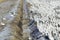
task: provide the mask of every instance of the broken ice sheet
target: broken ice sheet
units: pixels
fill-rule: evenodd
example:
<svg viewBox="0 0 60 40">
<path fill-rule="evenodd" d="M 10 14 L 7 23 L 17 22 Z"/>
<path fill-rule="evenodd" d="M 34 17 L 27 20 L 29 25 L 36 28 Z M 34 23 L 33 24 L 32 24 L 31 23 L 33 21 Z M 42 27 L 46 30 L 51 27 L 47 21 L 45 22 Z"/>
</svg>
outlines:
<svg viewBox="0 0 60 40">
<path fill-rule="evenodd" d="M 60 11 L 60 10 L 58 6 L 60 5 L 60 1 L 58 0 L 48 0 L 50 1 L 46 0 L 45 1 L 43 0 L 27 0 L 27 2 L 28 2 L 32 5 L 29 9 L 29 11 L 31 11 L 35 12 L 36 10 L 36 15 L 34 14 L 32 12 L 31 16 L 33 14 L 33 17 L 30 18 L 34 19 L 37 23 L 37 27 L 39 30 L 39 31 L 43 33 L 44 31 L 44 33 L 48 33 L 50 40 L 55 40 L 53 39 L 58 40 L 60 40 L 58 36 L 56 36 L 57 38 L 56 39 L 52 36 L 51 31 L 54 31 L 55 32 L 54 30 L 56 30 L 60 28 L 60 26 L 59 28 L 57 24 L 59 24 L 60 22 L 60 15 L 59 17 L 60 13 L 59 15 Z M 39 22 L 42 21 L 44 23 Z M 40 18 L 39 16 L 40 16 L 42 17 Z M 42 15 L 37 15 L 40 14 Z M 56 26 L 56 27 L 55 28 L 55 26 Z M 57 30 L 56 32 L 57 33 Z"/>
</svg>

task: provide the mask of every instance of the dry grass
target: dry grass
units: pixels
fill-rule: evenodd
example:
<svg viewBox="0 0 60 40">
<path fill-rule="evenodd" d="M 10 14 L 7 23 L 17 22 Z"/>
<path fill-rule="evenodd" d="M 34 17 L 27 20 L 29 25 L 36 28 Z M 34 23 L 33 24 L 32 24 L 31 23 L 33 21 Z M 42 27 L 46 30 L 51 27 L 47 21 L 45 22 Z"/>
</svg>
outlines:
<svg viewBox="0 0 60 40">
<path fill-rule="evenodd" d="M 5 0 L 0 0 L 0 2 L 3 2 Z"/>
<path fill-rule="evenodd" d="M 5 0 L 0 0 L 0 3 L 7 1 Z"/>
</svg>

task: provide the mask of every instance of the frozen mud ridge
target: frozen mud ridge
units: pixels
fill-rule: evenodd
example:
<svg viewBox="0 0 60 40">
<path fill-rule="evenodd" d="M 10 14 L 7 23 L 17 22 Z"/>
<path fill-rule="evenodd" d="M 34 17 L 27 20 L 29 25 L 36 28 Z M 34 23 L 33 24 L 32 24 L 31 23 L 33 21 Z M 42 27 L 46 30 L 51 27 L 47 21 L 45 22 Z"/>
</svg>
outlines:
<svg viewBox="0 0 60 40">
<path fill-rule="evenodd" d="M 20 8 L 20 0 L 5 0 L 4 2 L 0 3 L 0 40 L 19 40 L 23 39 L 21 37 L 19 34 L 20 34 L 20 29 L 19 29 L 17 24 L 16 26 L 17 19 L 18 17 L 17 17 L 19 13 L 18 14 L 18 10 L 20 13 L 19 8 L 20 10 L 19 6 Z M 15 23 L 13 22 L 16 21 Z M 20 18 L 21 17 L 19 17 L 19 18 Z M 16 19 L 16 20 L 15 21 L 15 19 Z M 20 19 L 18 19 L 18 20 L 19 20 Z M 20 39 L 20 38 L 21 38 L 21 39 Z"/>
<path fill-rule="evenodd" d="M 45 34 L 49 36 L 50 40 L 60 40 L 60 1 L 58 0 L 49 0 L 51 1 L 47 0 L 27 0 L 28 5 L 30 4 L 29 8 L 28 6 L 29 12 L 29 15 L 30 19 L 34 20 L 33 19 L 37 22 L 37 27 L 41 33 Z"/>
</svg>

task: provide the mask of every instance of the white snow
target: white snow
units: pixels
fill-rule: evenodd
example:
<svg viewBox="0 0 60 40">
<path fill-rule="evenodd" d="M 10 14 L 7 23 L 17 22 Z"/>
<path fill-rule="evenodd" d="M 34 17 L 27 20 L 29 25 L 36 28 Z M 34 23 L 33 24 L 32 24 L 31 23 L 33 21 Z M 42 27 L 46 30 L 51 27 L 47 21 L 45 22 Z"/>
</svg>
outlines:
<svg viewBox="0 0 60 40">
<path fill-rule="evenodd" d="M 29 8 L 29 11 L 33 11 L 33 13 L 30 16 L 33 14 L 34 14 L 33 17 L 30 18 L 30 19 L 34 19 L 35 21 L 37 21 L 37 27 L 38 27 L 39 31 L 43 33 L 48 33 L 49 37 L 51 40 L 54 40 L 54 37 L 52 37 L 52 33 L 51 33 L 53 31 L 55 32 L 54 30 L 58 29 L 58 27 L 55 27 L 55 24 L 57 26 L 57 25 L 60 22 L 58 19 L 57 20 L 55 16 L 56 16 L 56 13 L 54 9 L 56 7 L 60 5 L 60 1 L 53 1 L 52 0 L 50 2 L 47 1 L 47 2 L 46 1 L 42 1 L 42 0 L 27 0 L 27 2 L 29 2 L 32 6 Z M 39 22 L 42 21 L 43 23 Z M 37 14 L 34 14 L 36 12 Z M 60 17 L 59 15 L 60 15 L 60 14 L 58 15 Z M 42 16 L 40 17 L 40 16 Z M 33 18 L 33 17 L 35 17 Z M 49 18 L 51 18 L 49 19 Z M 58 11 L 58 10 L 57 11 Z M 60 10 L 59 10 L 60 11 Z M 40 15 L 39 14 L 40 14 Z M 60 31 L 60 30 L 59 30 Z M 57 31 L 56 31 L 57 32 Z M 59 40 L 59 39 L 58 40 Z"/>
</svg>

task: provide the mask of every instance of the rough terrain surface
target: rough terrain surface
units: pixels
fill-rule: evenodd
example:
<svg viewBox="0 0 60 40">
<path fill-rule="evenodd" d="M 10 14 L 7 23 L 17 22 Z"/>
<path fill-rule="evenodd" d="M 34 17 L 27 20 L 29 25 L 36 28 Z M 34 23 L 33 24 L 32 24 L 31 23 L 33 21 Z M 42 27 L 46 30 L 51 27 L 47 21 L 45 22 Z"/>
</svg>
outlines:
<svg viewBox="0 0 60 40">
<path fill-rule="evenodd" d="M 60 40 L 60 1 L 58 0 L 0 0 L 0 40 Z"/>
<path fill-rule="evenodd" d="M 22 5 L 19 5 L 23 3 L 22 2 L 21 0 L 0 0 L 0 40 L 23 40 L 22 35 L 22 27 L 20 26 L 22 14 Z"/>
<path fill-rule="evenodd" d="M 37 22 L 37 26 L 40 32 L 42 32 L 44 34 L 48 35 L 50 39 L 51 40 L 60 40 L 60 1 L 58 0 L 49 0 L 51 1 L 47 0 L 27 0 L 27 3 L 31 5 L 29 8 L 29 11 L 30 19 L 33 19 Z"/>
</svg>

